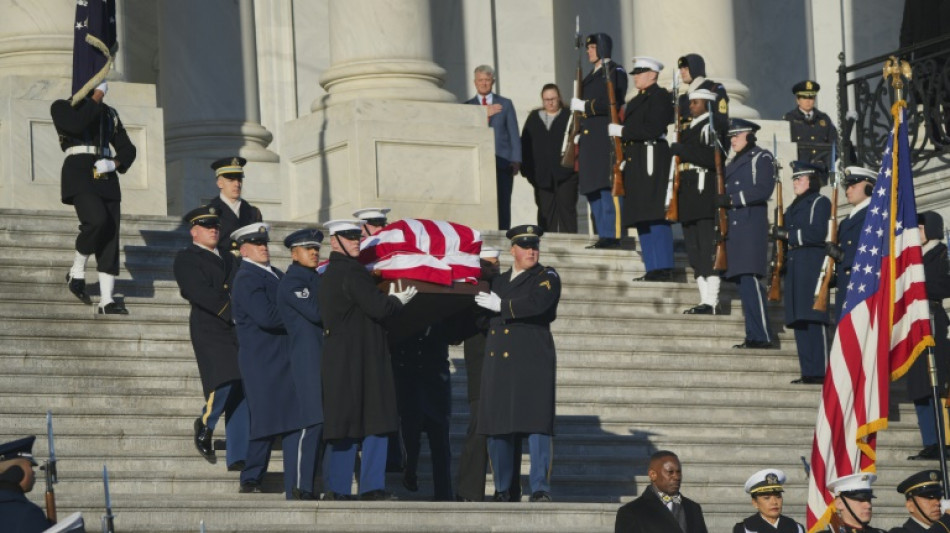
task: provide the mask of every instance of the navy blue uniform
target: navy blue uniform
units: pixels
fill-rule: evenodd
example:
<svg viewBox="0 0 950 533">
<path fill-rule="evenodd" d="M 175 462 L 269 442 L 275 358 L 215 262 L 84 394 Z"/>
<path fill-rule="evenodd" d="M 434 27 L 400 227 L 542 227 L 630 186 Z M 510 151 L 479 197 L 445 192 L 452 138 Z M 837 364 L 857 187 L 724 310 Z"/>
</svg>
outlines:
<svg viewBox="0 0 950 533">
<path fill-rule="evenodd" d="M 687 255 L 695 277 L 707 277 L 714 275 L 713 266 L 714 247 L 716 238 L 713 220 L 716 214 L 715 201 L 717 186 L 715 168 L 715 149 L 707 137 L 709 118 L 707 113 L 693 119 L 685 130 L 680 133 L 680 141 L 675 145 L 681 166 L 678 194 L 678 220 L 682 224 Z"/>
<path fill-rule="evenodd" d="M 734 525 L 733 533 L 805 533 L 805 527 L 792 519 L 784 515 L 779 516 L 777 525 L 773 525 L 769 523 L 763 518 L 761 514 L 757 513 Z"/>
<path fill-rule="evenodd" d="M 842 261 L 836 264 L 835 270 L 836 278 L 835 315 L 835 321 L 840 320 L 841 312 L 846 296 L 852 267 L 853 267 L 867 210 L 867 203 L 859 208 L 852 210 L 848 217 L 841 221 L 838 228 L 838 242 L 842 249 L 843 255 Z"/>
<path fill-rule="evenodd" d="M 829 169 L 831 145 L 837 141 L 837 131 L 830 117 L 822 111 L 814 109 L 809 119 L 798 107 L 784 115 L 783 119 L 790 122 L 790 135 L 793 142 L 797 143 L 798 149 L 798 160 L 818 164 L 824 168 Z"/>
<path fill-rule="evenodd" d="M 18 484 L 3 481 L 0 485 L 0 516 L 2 520 L 4 532 L 15 533 L 39 533 L 53 526 L 46 517 L 42 509 L 27 498 Z"/>
</svg>

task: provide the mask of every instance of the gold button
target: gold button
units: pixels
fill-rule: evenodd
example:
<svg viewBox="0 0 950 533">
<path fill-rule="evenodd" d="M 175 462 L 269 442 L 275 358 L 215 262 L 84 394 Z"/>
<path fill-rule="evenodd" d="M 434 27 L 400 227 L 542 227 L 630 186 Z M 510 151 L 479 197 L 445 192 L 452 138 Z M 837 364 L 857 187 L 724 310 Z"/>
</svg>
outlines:
<svg viewBox="0 0 950 533">
<path fill-rule="evenodd" d="M 506 328 L 504 331 L 505 334 L 508 334 L 509 333 L 509 329 Z"/>
<path fill-rule="evenodd" d="M 503 358 L 508 358 L 509 354 L 508 352 L 504 352 L 503 354 Z"/>
<path fill-rule="evenodd" d="M 587 130 L 585 129 L 583 133 L 586 135 L 587 134 L 589 134 L 589 130 Z"/>
<path fill-rule="evenodd" d="M 491 330 L 491 334 L 493 335 L 495 334 L 495 330 Z"/>
<path fill-rule="evenodd" d="M 228 285 L 226 282 L 223 286 L 224 289 L 228 289 Z"/>
<path fill-rule="evenodd" d="M 490 352 L 490 356 L 492 357 L 494 356 L 494 352 L 492 352 L 494 351 Z"/>
</svg>

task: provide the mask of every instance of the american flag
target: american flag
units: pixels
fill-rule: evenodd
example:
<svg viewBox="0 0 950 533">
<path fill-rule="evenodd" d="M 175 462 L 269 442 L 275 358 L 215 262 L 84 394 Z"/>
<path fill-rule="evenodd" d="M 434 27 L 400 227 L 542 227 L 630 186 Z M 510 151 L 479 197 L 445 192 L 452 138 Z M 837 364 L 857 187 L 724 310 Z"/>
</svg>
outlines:
<svg viewBox="0 0 950 533">
<path fill-rule="evenodd" d="M 825 528 L 834 510 L 833 496 L 826 488 L 829 482 L 844 475 L 875 471 L 877 432 L 887 427 L 889 391 L 889 381 L 902 376 L 925 348 L 934 344 L 931 334 L 911 169 L 907 129 L 903 100 L 895 104 L 896 133 L 891 131 L 866 216 L 843 308 L 831 352 L 814 434 L 806 522 L 811 533 Z"/>
<path fill-rule="evenodd" d="M 418 219 L 403 219 L 387 225 L 375 235 L 361 242 L 360 262 L 372 269 L 380 272 L 382 279 L 391 280 L 403 278 L 419 280 L 444 285 L 451 285 L 453 281 L 476 282 L 481 272 L 479 258 L 482 242 L 480 233 L 472 228 L 453 222 Z"/>
<path fill-rule="evenodd" d="M 91 90 L 103 80 L 112 59 L 103 52 L 103 48 L 115 55 L 116 45 L 115 0 L 77 0 L 74 24 L 73 72 L 72 87 L 73 94 L 78 94 L 91 79 L 98 78 L 86 91 Z M 84 90 L 80 97 L 85 97 Z"/>
</svg>

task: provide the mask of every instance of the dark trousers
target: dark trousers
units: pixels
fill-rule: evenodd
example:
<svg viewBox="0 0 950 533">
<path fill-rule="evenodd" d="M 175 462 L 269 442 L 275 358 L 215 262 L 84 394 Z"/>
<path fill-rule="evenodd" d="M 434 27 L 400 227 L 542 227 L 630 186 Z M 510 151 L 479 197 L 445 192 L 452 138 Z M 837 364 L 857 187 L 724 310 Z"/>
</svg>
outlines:
<svg viewBox="0 0 950 533">
<path fill-rule="evenodd" d="M 500 230 L 506 230 L 510 228 L 511 222 L 511 199 L 513 187 L 513 174 L 511 166 L 511 162 L 506 159 L 496 156 L 496 181 L 498 222 Z"/>
<path fill-rule="evenodd" d="M 811 321 L 799 321 L 790 326 L 794 332 L 802 376 L 815 377 L 820 377 L 825 375 L 828 351 L 827 327 L 824 323 Z"/>
<path fill-rule="evenodd" d="M 682 227 L 685 247 L 689 263 L 694 271 L 694 277 L 708 277 L 715 274 L 713 269 L 715 244 L 715 222 L 711 219 L 700 219 L 694 221 L 683 223 Z"/>
<path fill-rule="evenodd" d="M 298 471 L 301 488 L 309 485 L 309 491 L 312 492 L 315 465 L 322 427 L 321 424 L 283 434 L 253 439 L 249 442 L 245 468 L 241 471 L 240 480 L 242 484 L 252 482 L 261 483 L 267 471 L 274 439 L 280 438 L 283 452 L 284 486 L 286 498 L 291 499 L 292 489 L 298 486 Z M 310 465 L 309 471 L 300 467 L 305 463 Z"/>
<path fill-rule="evenodd" d="M 610 188 L 604 188 L 586 194 L 590 208 L 590 212 L 593 217 L 597 233 L 599 238 L 617 239 L 621 238 L 620 218 L 620 213 L 623 199 L 618 197 L 614 197 Z"/>
<path fill-rule="evenodd" d="M 530 465 L 530 486 L 532 493 L 539 491 L 550 492 L 550 474 L 553 456 L 553 444 L 551 435 L 539 434 L 509 434 L 488 436 L 488 447 L 491 461 L 496 492 L 502 492 L 517 482 L 520 488 L 520 470 L 522 450 L 521 440 L 527 436 L 529 441 Z M 520 500 L 520 489 L 518 495 Z"/>
<path fill-rule="evenodd" d="M 73 197 L 73 204 L 80 223 L 79 228 L 80 232 L 75 241 L 75 250 L 84 255 L 95 255 L 97 264 L 97 271 L 118 276 L 119 253 L 120 201 L 104 199 L 93 193 L 83 193 Z"/>
<path fill-rule="evenodd" d="M 470 407 L 468 424 L 465 439 L 459 459 L 459 475 L 457 493 L 459 497 L 474 501 L 483 501 L 485 493 L 487 458 L 487 441 L 486 436 L 477 433 L 478 408 L 479 403 L 482 363 L 484 356 L 486 337 L 484 333 L 478 333 L 464 341 L 464 358 L 466 367 L 468 402 Z"/>
<path fill-rule="evenodd" d="M 767 310 L 766 291 L 755 274 L 743 274 L 731 279 L 737 284 L 745 321 L 745 340 L 760 342 L 773 342 L 774 338 L 769 321 Z"/>
<path fill-rule="evenodd" d="M 202 411 L 202 421 L 209 429 L 214 430 L 222 414 L 224 415 L 227 447 L 226 452 L 226 462 L 228 466 L 240 461 L 246 460 L 249 435 L 249 414 L 241 380 L 236 380 L 221 385 L 211 392 Z"/>
<path fill-rule="evenodd" d="M 534 188 L 535 201 L 538 209 L 538 225 L 546 232 L 571 233 L 577 233 L 578 229 L 577 217 L 578 183 L 578 175 L 575 173 L 563 182 L 556 184 L 551 189 L 538 187 Z"/>
</svg>

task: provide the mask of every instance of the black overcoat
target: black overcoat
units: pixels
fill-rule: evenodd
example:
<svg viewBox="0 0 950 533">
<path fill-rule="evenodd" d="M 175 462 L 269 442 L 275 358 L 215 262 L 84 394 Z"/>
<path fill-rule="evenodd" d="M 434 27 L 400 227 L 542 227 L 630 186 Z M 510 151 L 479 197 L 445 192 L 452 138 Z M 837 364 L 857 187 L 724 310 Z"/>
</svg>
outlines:
<svg viewBox="0 0 950 533">
<path fill-rule="evenodd" d="M 925 275 L 925 286 L 931 314 L 933 329 L 932 334 L 935 341 L 934 353 L 938 371 L 938 381 L 941 385 L 941 389 L 945 391 L 950 374 L 950 342 L 947 337 L 950 320 L 943 306 L 943 299 L 950 297 L 950 262 L 946 245 L 941 243 L 927 250 L 923 257 L 923 263 Z M 906 374 L 908 400 L 912 401 L 928 397 L 932 394 L 928 370 L 928 358 L 926 350 L 917 359 Z"/>
<path fill-rule="evenodd" d="M 678 220 L 681 224 L 703 219 L 712 219 L 716 216 L 715 201 L 717 186 L 715 170 L 715 149 L 707 138 L 708 114 L 704 114 L 691 121 L 686 129 L 680 133 L 680 141 L 678 145 L 680 163 L 704 169 L 705 173 L 693 168 L 680 171 L 680 183 L 678 191 Z"/>
<path fill-rule="evenodd" d="M 791 140 L 797 144 L 798 160 L 803 161 L 818 163 L 828 168 L 830 160 L 831 145 L 837 141 L 837 131 L 830 117 L 825 113 L 817 109 L 813 110 L 811 119 L 807 119 L 802 111 L 797 107 L 784 115 L 783 119 L 790 123 L 790 132 Z"/>
<path fill-rule="evenodd" d="M 728 146 L 727 134 L 729 123 L 729 112 L 728 108 L 729 100 L 727 92 L 722 84 L 709 79 L 704 78 L 696 85 L 697 78 L 690 83 L 689 89 L 678 97 L 680 118 L 678 123 L 682 126 L 689 126 L 694 120 L 690 113 L 689 104 L 689 93 L 699 89 L 704 89 L 716 93 L 717 97 L 712 104 L 714 127 L 720 140 L 720 144 L 724 147 Z"/>
<path fill-rule="evenodd" d="M 125 173 L 136 158 L 136 148 L 132 143 L 116 111 L 106 104 L 96 102 L 90 98 L 85 98 L 75 107 L 71 106 L 69 100 L 57 100 L 51 106 L 51 116 L 59 137 L 61 147 L 64 151 L 73 146 L 111 147 L 114 152 L 110 159 L 115 159 L 118 173 Z M 103 156 L 90 153 L 67 155 L 64 161 L 61 173 L 61 203 L 72 205 L 74 196 L 83 193 L 93 193 L 107 200 L 121 200 L 121 190 L 116 172 L 110 172 L 97 179 L 93 177 L 94 163 Z"/>
<path fill-rule="evenodd" d="M 483 364 L 478 426 L 478 434 L 499 435 L 515 433 L 554 435 L 556 355 L 550 324 L 555 320 L 561 289 L 559 276 L 553 268 L 536 265 L 511 280 L 512 269 L 494 278 L 491 290 L 501 298 L 501 312 L 491 318 L 486 344 L 486 353 Z"/>
<path fill-rule="evenodd" d="M 759 512 L 734 525 L 733 533 L 805 533 L 806 530 L 803 525 L 784 515 L 779 515 L 777 527 L 765 521 Z"/>
<path fill-rule="evenodd" d="M 386 295 L 377 288 L 370 273 L 356 260 L 338 252 L 332 252 L 321 282 L 318 299 L 324 323 L 323 381 L 324 403 L 324 436 L 326 440 L 354 438 L 390 433 L 398 429 L 398 417 L 393 372 L 383 320 L 399 311 L 403 307 L 396 297 Z"/>
<path fill-rule="evenodd" d="M 189 329 L 205 397 L 221 385 L 241 378 L 238 362 L 238 342 L 232 319 L 230 289 L 235 272 L 234 259 L 230 254 L 218 255 L 193 244 L 177 253 L 174 262 L 173 269 L 181 294 L 191 305 Z"/>
<path fill-rule="evenodd" d="M 236 243 L 229 236 L 237 229 L 250 224 L 258 222 L 262 222 L 262 215 L 259 209 L 242 199 L 238 215 L 222 201 L 219 195 L 211 200 L 207 205 L 215 207 L 219 218 L 221 239 L 219 240 L 218 249 L 223 252 L 235 253 L 238 247 Z"/>
<path fill-rule="evenodd" d="M 562 109 L 551 125 L 550 131 L 539 116 L 539 110 L 533 110 L 526 119 L 521 135 L 522 161 L 521 172 L 535 188 L 553 190 L 557 184 L 564 182 L 572 176 L 573 170 L 560 165 L 561 149 L 570 112 Z"/>
<path fill-rule="evenodd" d="M 785 324 L 790 326 L 800 321 L 829 323 L 829 312 L 814 311 L 815 290 L 819 276 L 826 263 L 824 244 L 826 240 L 828 224 L 831 208 L 831 200 L 815 191 L 808 191 L 795 199 L 786 210 L 784 217 L 785 226 L 789 233 L 786 260 L 785 284 L 783 295 L 785 314 Z"/>
<path fill-rule="evenodd" d="M 289 350 L 290 368 L 298 400 L 302 410 L 301 416 L 306 426 L 323 423 L 323 412 L 322 381 L 321 377 L 323 334 L 323 322 L 318 301 L 320 278 L 315 269 L 307 268 L 293 262 L 279 283 L 277 295 L 277 303 L 278 311 L 289 335 Z"/>
<path fill-rule="evenodd" d="M 640 92 L 628 102 L 624 110 L 623 131 L 622 137 L 625 161 L 623 172 L 626 195 L 622 207 L 622 223 L 626 228 L 641 222 L 664 220 L 666 211 L 665 202 L 669 180 L 671 156 L 665 136 L 668 126 L 675 120 L 671 93 L 655 83 Z"/>
<path fill-rule="evenodd" d="M 887 533 L 924 533 L 930 530 L 922 526 L 912 518 L 908 518 L 901 526 L 892 529 Z M 942 527 L 935 524 L 931 527 L 936 527 L 936 530 L 942 532 L 946 530 Z"/>
<path fill-rule="evenodd" d="M 586 102 L 584 115 L 582 115 L 580 139 L 578 143 L 579 193 L 584 194 L 611 187 L 611 173 L 615 159 L 613 139 L 608 136 L 607 127 L 611 121 L 608 91 L 603 69 L 598 68 L 590 73 L 584 78 L 582 86 L 582 96 Z M 628 76 L 621 66 L 612 61 L 605 65 L 614 86 L 615 101 L 618 113 L 623 105 L 628 85 Z"/>
<path fill-rule="evenodd" d="M 843 253 L 843 259 L 835 265 L 835 272 L 836 276 L 835 283 L 836 291 L 835 302 L 836 306 L 835 315 L 839 314 L 846 296 L 846 290 L 850 280 L 851 267 L 853 267 L 867 210 L 867 204 L 857 209 L 852 210 L 849 215 L 838 223 L 838 241 Z M 840 317 L 834 316 L 837 321 Z"/>
<path fill-rule="evenodd" d="M 725 185 L 726 193 L 731 198 L 732 206 L 728 211 L 728 230 L 726 241 L 728 268 L 725 275 L 726 279 L 745 274 L 751 274 L 761 277 L 766 276 L 768 259 L 768 233 L 769 225 L 767 203 L 774 189 L 774 174 L 773 157 L 771 153 L 755 145 L 746 147 L 730 161 L 725 170 Z"/>
<path fill-rule="evenodd" d="M 680 532 L 681 528 L 673 514 L 662 502 L 653 489 L 648 487 L 638 498 L 620 507 L 617 512 L 615 524 L 615 533 L 673 533 Z M 688 530 L 682 533 L 707 533 L 701 506 L 688 498 L 682 497 L 682 504 L 686 517 Z"/>
<path fill-rule="evenodd" d="M 30 501 L 20 489 L 8 482 L 4 482 L 0 488 L 0 519 L 2 517 L 3 531 L 14 533 L 39 533 L 53 526 L 46 518 L 44 511 L 34 503 Z"/>
</svg>

